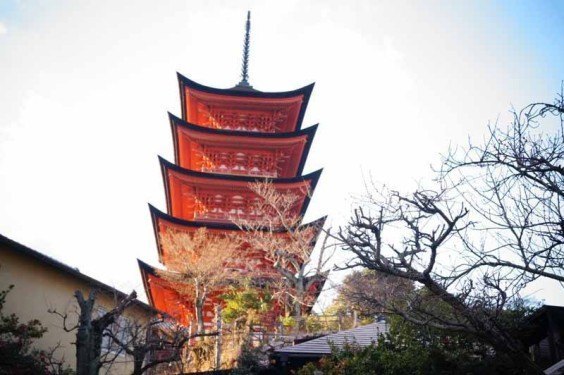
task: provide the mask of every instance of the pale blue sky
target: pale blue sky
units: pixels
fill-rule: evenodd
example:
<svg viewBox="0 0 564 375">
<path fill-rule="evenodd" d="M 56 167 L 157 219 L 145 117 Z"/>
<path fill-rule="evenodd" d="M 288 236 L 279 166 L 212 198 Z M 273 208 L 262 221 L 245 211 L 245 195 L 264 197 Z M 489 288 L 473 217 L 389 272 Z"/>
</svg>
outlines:
<svg viewBox="0 0 564 375">
<path fill-rule="evenodd" d="M 327 213 L 335 226 L 344 221 L 350 211 L 351 196 L 363 191 L 363 176 L 371 173 L 377 180 L 405 190 L 432 176 L 429 167 L 450 144 L 464 144 L 469 136 L 480 140 L 489 120 L 506 120 L 511 103 L 518 107 L 533 101 L 551 101 L 564 78 L 564 2 L 560 1 L 429 1 L 425 2 L 323 1 L 80 1 L 0 0 L 0 233 L 53 256 L 123 290 L 142 289 L 135 258 L 157 265 L 153 235 L 146 202 L 165 210 L 164 196 L 157 155 L 173 160 L 171 137 L 165 111 L 180 114 L 176 71 L 208 86 L 231 87 L 238 81 L 245 12 L 252 11 L 250 83 L 262 91 L 288 91 L 316 81 L 304 126 L 321 123 L 304 172 L 325 168 L 307 216 L 311 220 Z M 555 304 L 562 303 L 562 294 L 556 294 L 556 288 L 539 283 L 537 296 Z"/>
</svg>

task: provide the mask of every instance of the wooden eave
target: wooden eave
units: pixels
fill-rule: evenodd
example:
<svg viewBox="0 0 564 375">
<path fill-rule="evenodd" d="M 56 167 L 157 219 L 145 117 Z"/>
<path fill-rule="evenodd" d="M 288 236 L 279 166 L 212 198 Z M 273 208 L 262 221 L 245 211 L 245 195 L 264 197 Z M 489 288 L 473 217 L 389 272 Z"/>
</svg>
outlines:
<svg viewBox="0 0 564 375">
<path fill-rule="evenodd" d="M 182 150 L 180 146 L 180 137 L 185 136 L 197 143 L 216 146 L 220 146 L 232 148 L 267 150 L 290 149 L 294 150 L 294 153 L 299 153 L 294 158 L 298 160 L 297 168 L 291 168 L 286 175 L 293 176 L 301 175 L 315 135 L 318 127 L 318 124 L 294 132 L 280 133 L 268 133 L 239 131 L 216 129 L 205 127 L 189 123 L 169 113 L 169 118 L 173 140 L 175 159 L 175 163 L 185 168 L 190 169 L 188 165 L 182 162 L 190 157 L 190 155 L 182 155 Z M 190 149 L 184 152 L 190 152 Z"/>
<path fill-rule="evenodd" d="M 264 92 L 256 90 L 239 90 L 235 88 L 225 89 L 220 89 L 202 85 L 187 78 L 178 72 L 177 74 L 179 85 L 181 101 L 182 117 L 184 120 L 188 120 L 186 93 L 188 91 L 208 102 L 231 104 L 229 106 L 235 105 L 248 106 L 251 102 L 274 106 L 287 105 L 297 100 L 301 100 L 301 102 L 295 122 L 289 131 L 301 130 L 301 126 L 314 85 L 314 83 L 292 91 L 282 92 Z"/>
<path fill-rule="evenodd" d="M 149 205 L 154 234 L 160 262 L 163 263 L 163 249 L 160 240 L 160 224 L 188 233 L 192 233 L 201 228 L 205 228 L 213 233 L 223 233 L 227 232 L 234 233 L 238 232 L 243 233 L 243 230 L 236 225 L 231 223 L 220 223 L 184 220 L 167 214 L 159 210 L 150 204 Z M 312 227 L 317 229 L 317 233 L 312 241 L 312 250 L 317 241 L 327 217 L 325 216 L 314 221 L 304 224 L 300 227 Z M 286 230 L 278 230 L 277 233 L 284 234 Z M 263 228 L 264 231 L 271 231 L 267 228 Z"/>
<path fill-rule="evenodd" d="M 173 286 L 165 280 L 157 273 L 157 269 L 142 261 L 137 259 L 146 295 L 149 303 L 152 307 L 164 312 L 176 319 L 183 324 L 189 324 L 185 313 L 190 311 L 190 303 L 180 296 Z M 180 314 L 175 314 L 174 311 L 180 309 L 174 307 L 174 304 L 181 305 L 180 310 L 183 310 Z M 152 283 L 154 280 L 159 282 L 155 283 Z"/>
<path fill-rule="evenodd" d="M 138 264 L 142 279 L 144 288 L 147 298 L 148 301 L 151 306 L 154 306 L 154 300 L 148 281 L 148 276 L 151 275 L 156 275 L 155 268 L 142 261 L 139 259 L 137 259 Z"/>
<path fill-rule="evenodd" d="M 276 178 L 254 177 L 235 175 L 223 175 L 211 173 L 195 171 L 183 168 L 167 161 L 163 158 L 159 157 L 165 190 L 166 199 L 168 212 L 173 216 L 173 197 L 171 191 L 171 183 L 170 179 L 173 174 L 185 184 L 195 186 L 227 191 L 250 191 L 249 184 L 259 182 L 268 182 L 281 189 L 294 189 L 307 186 L 307 190 L 304 190 L 304 197 L 303 202 L 299 210 L 299 215 L 304 216 L 323 169 L 321 169 L 303 176 L 288 178 Z"/>
<path fill-rule="evenodd" d="M 174 286 L 169 283 L 160 276 L 156 267 L 154 267 L 138 259 L 137 260 L 146 295 L 150 305 L 166 313 L 171 310 L 169 305 L 171 301 L 166 301 L 172 297 L 177 304 L 182 304 L 185 310 L 191 310 L 192 307 L 190 301 L 186 301 L 174 290 Z M 313 284 L 307 292 L 312 294 L 313 297 L 316 301 L 319 296 L 328 277 L 324 277 Z M 151 280 L 158 280 L 158 287 L 162 289 L 161 294 L 169 293 L 169 298 L 162 296 L 162 298 L 158 298 L 158 291 L 153 289 L 152 286 Z M 254 282 L 255 286 L 259 286 L 267 284 L 270 282 L 263 279 Z M 173 317 L 180 320 L 184 317 Z M 272 280 L 272 277 L 267 279 Z M 188 322 L 182 322 L 185 324 Z"/>
</svg>

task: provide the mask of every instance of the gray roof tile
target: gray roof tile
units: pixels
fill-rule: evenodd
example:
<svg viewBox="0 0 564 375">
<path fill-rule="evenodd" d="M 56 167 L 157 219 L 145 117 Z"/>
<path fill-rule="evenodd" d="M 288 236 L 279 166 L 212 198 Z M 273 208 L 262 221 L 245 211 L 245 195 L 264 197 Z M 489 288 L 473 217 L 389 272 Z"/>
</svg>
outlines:
<svg viewBox="0 0 564 375">
<path fill-rule="evenodd" d="M 346 342 L 353 343 L 362 347 L 368 346 L 373 342 L 377 342 L 379 336 L 387 332 L 389 325 L 383 322 L 378 322 L 344 331 L 342 331 L 295 345 L 281 348 L 274 352 L 284 354 L 300 354 L 304 353 L 325 355 L 331 353 L 331 344 L 339 348 L 343 346 Z"/>
</svg>

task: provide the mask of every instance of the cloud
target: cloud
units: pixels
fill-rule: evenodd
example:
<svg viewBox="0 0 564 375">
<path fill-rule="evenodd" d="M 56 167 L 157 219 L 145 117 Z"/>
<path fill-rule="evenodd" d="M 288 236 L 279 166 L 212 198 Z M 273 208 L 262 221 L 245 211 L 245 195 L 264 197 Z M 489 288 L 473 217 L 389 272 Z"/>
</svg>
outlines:
<svg viewBox="0 0 564 375">
<path fill-rule="evenodd" d="M 0 35 L 2 35 L 7 34 L 8 30 L 5 24 L 1 22 L 0 23 Z"/>
</svg>

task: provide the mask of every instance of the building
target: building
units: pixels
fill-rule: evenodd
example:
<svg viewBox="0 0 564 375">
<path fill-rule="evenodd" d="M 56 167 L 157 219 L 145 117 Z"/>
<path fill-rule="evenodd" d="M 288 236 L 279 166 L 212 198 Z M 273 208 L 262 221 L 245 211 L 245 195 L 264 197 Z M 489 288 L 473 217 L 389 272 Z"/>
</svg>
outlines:
<svg viewBox="0 0 564 375">
<path fill-rule="evenodd" d="M 80 290 L 85 296 L 94 289 L 99 291 L 96 301 L 95 311 L 110 311 L 115 305 L 117 300 L 126 297 L 124 293 L 84 274 L 78 270 L 10 239 L 0 234 L 0 290 L 5 290 L 11 285 L 15 286 L 7 297 L 3 312 L 4 315 L 14 314 L 19 317 L 21 323 L 37 318 L 47 330 L 43 337 L 34 342 L 35 349 L 48 351 L 58 346 L 53 356 L 59 360 L 63 358 L 65 363 L 74 369 L 76 361 L 76 348 L 74 344 L 76 337 L 76 331 L 68 332 L 64 331 L 62 317 L 49 312 L 55 310 L 62 314 L 68 314 L 67 327 L 73 327 L 77 322 L 79 308 L 73 295 L 76 290 Z M 126 309 L 121 318 L 146 324 L 157 313 L 151 306 L 136 300 L 133 305 Z M 131 358 L 124 354 L 119 354 L 112 366 L 105 372 L 111 374 L 120 374 L 131 373 L 133 367 Z M 114 349 L 107 340 L 103 345 L 103 352 Z"/>
<path fill-rule="evenodd" d="M 564 306 L 559 306 L 544 305 L 532 314 L 528 320 L 525 331 L 525 342 L 534 361 L 537 364 L 542 368 L 547 368 L 556 364 L 564 360 Z M 564 362 L 559 364 L 558 369 L 564 373 Z"/>
<path fill-rule="evenodd" d="M 334 348 L 338 349 L 342 349 L 345 344 L 352 344 L 361 347 L 366 347 L 377 343 L 379 337 L 388 332 L 389 326 L 384 320 L 377 322 L 317 338 L 297 344 L 292 346 L 288 346 L 275 350 L 272 357 L 276 367 L 284 373 L 290 373 L 290 370 L 297 370 L 309 362 L 316 362 L 323 357 L 331 355 Z"/>
<path fill-rule="evenodd" d="M 174 148 L 175 163 L 160 159 L 167 205 L 166 214 L 150 205 L 151 214 L 160 262 L 167 268 L 167 249 L 161 240 L 163 234 L 170 230 L 191 234 L 200 228 L 205 228 L 212 233 L 221 235 L 242 232 L 232 220 L 234 216 L 247 220 L 256 219 L 252 204 L 257 198 L 250 188 L 249 183 L 270 181 L 277 190 L 289 191 L 300 196 L 296 209 L 300 214 L 304 214 L 322 171 L 302 175 L 307 156 L 318 125 L 302 129 L 302 122 L 314 84 L 287 92 L 263 92 L 255 89 L 248 83 L 248 61 L 250 20 L 248 16 L 243 57 L 242 81 L 231 89 L 218 89 L 202 85 L 178 74 L 182 118 L 169 114 Z M 193 303 L 181 295 L 175 287 L 160 276 L 157 269 L 139 260 L 139 265 L 150 304 L 187 324 L 193 319 Z M 258 269 L 273 269 L 259 249 L 245 249 L 242 261 L 251 263 Z M 219 301 L 210 299 L 204 306 L 205 324 L 210 325 L 214 316 L 213 305 Z M 324 222 L 324 218 L 312 223 L 319 234 Z M 310 292 L 317 295 L 323 285 L 317 284 Z"/>
</svg>

